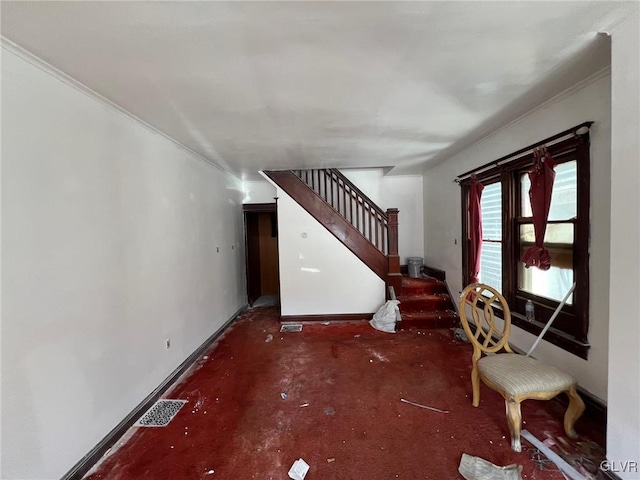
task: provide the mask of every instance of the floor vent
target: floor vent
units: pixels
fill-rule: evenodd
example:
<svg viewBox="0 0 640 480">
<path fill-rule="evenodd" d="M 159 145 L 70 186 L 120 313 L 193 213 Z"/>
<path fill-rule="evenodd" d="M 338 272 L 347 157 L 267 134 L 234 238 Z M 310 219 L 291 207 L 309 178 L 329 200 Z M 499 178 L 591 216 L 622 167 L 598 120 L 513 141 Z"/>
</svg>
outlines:
<svg viewBox="0 0 640 480">
<path fill-rule="evenodd" d="M 180 400 L 160 399 L 135 423 L 135 426 L 146 427 L 165 427 L 175 416 L 187 401 L 185 400 Z"/>
<path fill-rule="evenodd" d="M 302 330 L 302 324 L 285 324 L 281 326 L 280 332 L 301 332 Z"/>
</svg>

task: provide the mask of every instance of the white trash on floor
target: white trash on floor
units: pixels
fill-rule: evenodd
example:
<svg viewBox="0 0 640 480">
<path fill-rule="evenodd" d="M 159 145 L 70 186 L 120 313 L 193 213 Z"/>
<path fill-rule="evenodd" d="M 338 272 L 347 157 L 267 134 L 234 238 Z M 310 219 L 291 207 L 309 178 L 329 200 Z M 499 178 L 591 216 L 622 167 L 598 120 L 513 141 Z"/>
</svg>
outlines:
<svg viewBox="0 0 640 480">
<path fill-rule="evenodd" d="M 288 473 L 289 477 L 294 480 L 304 480 L 305 477 L 310 467 L 302 458 L 300 458 L 294 462 L 291 468 Z"/>
<path fill-rule="evenodd" d="M 396 300 L 389 300 L 377 311 L 369 322 L 372 327 L 380 331 L 391 333 L 395 333 L 396 329 L 396 323 L 397 315 L 399 312 L 399 307 L 400 301 Z"/>
<path fill-rule="evenodd" d="M 521 474 L 523 467 L 517 464 L 513 464 L 502 467 L 495 465 L 484 459 L 463 453 L 458 470 L 461 475 L 467 480 L 522 480 Z"/>
</svg>

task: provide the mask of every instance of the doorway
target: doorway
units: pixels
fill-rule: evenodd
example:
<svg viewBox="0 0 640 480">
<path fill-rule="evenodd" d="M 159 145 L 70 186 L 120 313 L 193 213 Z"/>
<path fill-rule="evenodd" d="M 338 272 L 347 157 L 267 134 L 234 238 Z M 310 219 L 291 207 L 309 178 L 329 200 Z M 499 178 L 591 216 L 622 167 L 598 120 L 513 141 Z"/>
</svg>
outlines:
<svg viewBox="0 0 640 480">
<path fill-rule="evenodd" d="M 266 204 L 243 204 L 245 231 L 246 270 L 248 302 L 250 306 L 263 305 L 279 305 L 279 283 L 277 211 L 275 202 Z"/>
</svg>

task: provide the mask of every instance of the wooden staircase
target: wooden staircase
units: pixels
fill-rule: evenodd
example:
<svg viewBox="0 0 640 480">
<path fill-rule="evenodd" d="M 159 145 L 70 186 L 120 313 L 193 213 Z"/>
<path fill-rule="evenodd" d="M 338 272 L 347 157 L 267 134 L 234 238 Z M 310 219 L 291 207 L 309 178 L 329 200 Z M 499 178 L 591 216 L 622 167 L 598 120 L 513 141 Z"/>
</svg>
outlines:
<svg viewBox="0 0 640 480">
<path fill-rule="evenodd" d="M 447 328 L 455 327 L 457 323 L 457 313 L 452 309 L 453 305 L 449 296 L 446 283 L 443 281 L 428 277 L 414 278 L 402 276 L 402 294 L 396 298 L 401 302 L 399 306 L 402 320 L 399 329 L 414 329 Z"/>
<path fill-rule="evenodd" d="M 264 173 L 336 237 L 378 276 L 386 282 L 387 286 L 392 286 L 397 294 L 402 293 L 402 280 L 398 250 L 398 209 L 389 209 L 385 212 L 336 169 L 313 169 L 303 170 L 264 171 Z"/>
</svg>

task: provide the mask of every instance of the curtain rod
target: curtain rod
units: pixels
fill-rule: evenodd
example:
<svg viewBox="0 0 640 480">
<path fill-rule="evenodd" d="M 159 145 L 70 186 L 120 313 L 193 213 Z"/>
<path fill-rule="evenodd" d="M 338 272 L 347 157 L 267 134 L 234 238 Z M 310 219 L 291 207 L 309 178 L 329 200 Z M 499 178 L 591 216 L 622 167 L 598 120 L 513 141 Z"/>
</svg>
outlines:
<svg viewBox="0 0 640 480">
<path fill-rule="evenodd" d="M 586 134 L 593 123 L 593 121 L 588 121 L 533 144 L 476 168 L 459 175 L 453 180 L 458 183 L 472 174 L 480 172 L 492 167 L 498 166 L 501 163 L 515 158 L 529 152 L 538 147 L 552 143 L 557 143 L 566 137 Z M 581 131 L 586 127 L 587 131 Z"/>
</svg>

